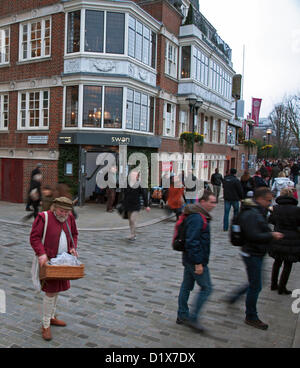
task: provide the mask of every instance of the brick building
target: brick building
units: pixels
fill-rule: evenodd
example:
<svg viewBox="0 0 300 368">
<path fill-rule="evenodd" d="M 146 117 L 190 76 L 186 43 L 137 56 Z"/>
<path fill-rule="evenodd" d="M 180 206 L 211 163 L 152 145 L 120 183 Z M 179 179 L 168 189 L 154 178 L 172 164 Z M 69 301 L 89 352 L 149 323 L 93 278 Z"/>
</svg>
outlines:
<svg viewBox="0 0 300 368">
<path fill-rule="evenodd" d="M 1 0 L 0 8 L 0 200 L 19 202 L 25 201 L 31 172 L 38 162 L 42 162 L 43 182 L 49 184 L 64 181 L 71 185 L 83 200 L 91 195 L 95 186 L 96 160 L 99 153 L 110 152 L 118 158 L 120 142 L 127 145 L 128 152 L 139 151 L 148 155 L 154 152 L 183 152 L 184 148 L 179 143 L 179 137 L 182 132 L 194 129 L 205 136 L 203 146 L 195 144 L 195 153 L 201 153 L 201 161 L 195 169 L 203 179 L 208 179 L 217 166 L 222 173 L 232 167 L 242 169 L 241 160 L 245 160 L 243 148 L 236 143 L 237 133 L 240 123 L 233 120 L 231 89 L 234 72 L 231 60 L 231 50 L 200 12 L 197 1 L 155 0 L 116 1 L 74 0 Z M 192 110 L 187 99 L 194 95 L 201 104 Z"/>
</svg>

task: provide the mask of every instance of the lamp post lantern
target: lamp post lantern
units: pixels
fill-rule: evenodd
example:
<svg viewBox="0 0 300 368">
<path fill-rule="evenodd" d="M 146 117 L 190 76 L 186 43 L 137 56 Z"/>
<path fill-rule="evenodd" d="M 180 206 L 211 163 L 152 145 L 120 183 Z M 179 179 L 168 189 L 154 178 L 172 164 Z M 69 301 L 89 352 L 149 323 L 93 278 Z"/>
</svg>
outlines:
<svg viewBox="0 0 300 368">
<path fill-rule="evenodd" d="M 266 133 L 268 136 L 268 146 L 270 143 L 270 137 L 272 133 L 272 130 L 271 129 L 267 129 Z"/>
<path fill-rule="evenodd" d="M 269 128 L 270 129 L 267 129 L 266 133 L 268 137 L 268 146 L 270 145 L 270 139 L 272 132 L 273 131 Z M 267 154 L 267 160 L 269 157 L 269 147 L 268 147 L 267 152 L 266 156 Z"/>
<path fill-rule="evenodd" d="M 194 142 L 195 124 L 195 114 L 198 115 L 198 111 L 201 106 L 202 106 L 203 102 L 201 99 L 200 99 L 195 95 L 190 95 L 190 96 L 186 98 L 186 100 L 188 103 L 190 108 L 190 112 L 192 116 L 192 170 L 194 170 Z"/>
<path fill-rule="evenodd" d="M 246 122 L 249 128 L 249 133 L 248 138 L 249 142 L 251 140 L 252 130 L 255 123 L 255 121 L 251 119 L 247 119 Z M 250 145 L 248 145 L 248 169 L 250 169 Z"/>
</svg>

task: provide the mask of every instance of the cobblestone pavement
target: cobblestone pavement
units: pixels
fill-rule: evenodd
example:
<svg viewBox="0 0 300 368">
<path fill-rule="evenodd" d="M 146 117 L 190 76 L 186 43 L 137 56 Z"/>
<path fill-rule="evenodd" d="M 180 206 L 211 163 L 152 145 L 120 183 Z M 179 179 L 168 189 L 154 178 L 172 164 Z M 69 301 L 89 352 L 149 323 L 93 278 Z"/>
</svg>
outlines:
<svg viewBox="0 0 300 368">
<path fill-rule="evenodd" d="M 228 243 L 228 234 L 221 231 L 223 207 L 221 203 L 213 213 L 214 219 L 212 225 L 212 249 L 210 269 L 215 290 L 203 310 L 203 323 L 210 332 L 205 336 L 195 333 L 187 327 L 176 325 L 177 298 L 182 277 L 183 269 L 179 253 L 174 252 L 170 245 L 174 224 L 174 219 L 139 229 L 136 243 L 131 243 L 126 240 L 127 232 L 114 231 L 110 232 L 79 232 L 79 244 L 80 260 L 86 264 L 86 278 L 71 282 L 72 286 L 70 290 L 60 294 L 58 301 L 58 316 L 69 324 L 66 328 L 52 327 L 53 340 L 47 343 L 40 337 L 42 294 L 36 295 L 31 285 L 30 272 L 33 253 L 29 243 L 29 228 L 0 223 L 0 288 L 6 292 L 6 313 L 0 314 L 0 347 L 59 347 L 146 348 L 271 347 L 299 347 L 297 336 L 297 325 L 298 315 L 292 313 L 291 307 L 293 300 L 290 296 L 281 296 L 269 290 L 269 283 L 272 260 L 266 257 L 265 267 L 265 285 L 259 299 L 258 308 L 262 320 L 268 322 L 270 327 L 268 331 L 257 330 L 244 324 L 244 299 L 232 307 L 228 307 L 223 298 L 233 288 L 245 282 L 245 271 L 237 249 Z M 300 269 L 297 263 L 292 272 L 288 287 L 293 290 L 300 287 L 299 283 Z"/>
</svg>

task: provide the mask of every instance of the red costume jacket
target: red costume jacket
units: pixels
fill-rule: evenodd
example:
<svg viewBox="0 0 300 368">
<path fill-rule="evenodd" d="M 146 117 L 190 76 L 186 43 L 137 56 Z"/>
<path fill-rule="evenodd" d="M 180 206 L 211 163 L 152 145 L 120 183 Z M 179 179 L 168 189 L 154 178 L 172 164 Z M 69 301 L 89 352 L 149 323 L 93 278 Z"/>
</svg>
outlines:
<svg viewBox="0 0 300 368">
<path fill-rule="evenodd" d="M 37 256 L 45 254 L 50 258 L 55 258 L 57 255 L 61 231 L 64 230 L 67 239 L 68 247 L 68 251 L 74 248 L 66 223 L 59 222 L 52 211 L 47 211 L 48 215 L 48 223 L 44 245 L 42 242 L 45 220 L 45 216 L 43 212 L 39 213 L 32 226 L 30 237 L 30 243 Z M 42 289 L 44 292 L 55 293 L 60 291 L 64 291 L 70 288 L 70 282 L 67 280 L 47 280 Z M 76 249 L 77 247 L 77 243 L 78 233 L 74 216 L 70 214 L 67 220 L 74 242 Z"/>
</svg>

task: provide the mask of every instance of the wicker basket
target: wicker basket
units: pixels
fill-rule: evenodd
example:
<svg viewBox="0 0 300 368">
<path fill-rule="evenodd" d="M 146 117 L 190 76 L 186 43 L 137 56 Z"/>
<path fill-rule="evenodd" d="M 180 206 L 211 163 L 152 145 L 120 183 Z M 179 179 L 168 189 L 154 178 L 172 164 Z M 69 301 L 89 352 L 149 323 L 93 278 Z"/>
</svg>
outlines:
<svg viewBox="0 0 300 368">
<path fill-rule="evenodd" d="M 84 264 L 78 265 L 80 266 L 57 265 L 53 265 L 45 264 L 40 270 L 40 280 L 74 280 L 79 279 L 84 277 L 84 268 L 85 268 Z"/>
</svg>

